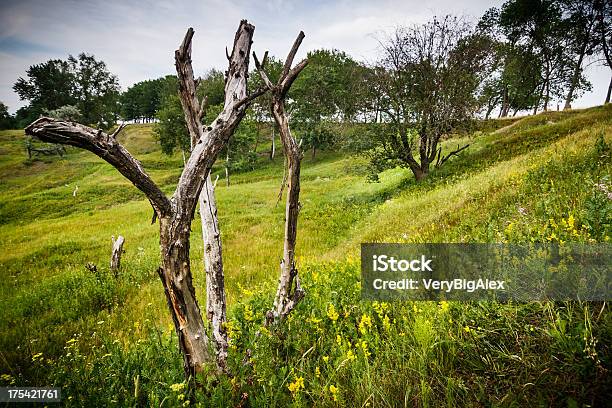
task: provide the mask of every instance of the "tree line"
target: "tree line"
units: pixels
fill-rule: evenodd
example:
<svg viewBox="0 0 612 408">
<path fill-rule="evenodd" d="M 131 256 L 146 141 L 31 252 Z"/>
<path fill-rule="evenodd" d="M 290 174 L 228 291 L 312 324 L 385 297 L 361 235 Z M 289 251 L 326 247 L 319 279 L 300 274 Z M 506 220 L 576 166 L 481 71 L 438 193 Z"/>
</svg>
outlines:
<svg viewBox="0 0 612 408">
<path fill-rule="evenodd" d="M 508 0 L 499 8 L 491 8 L 475 23 L 452 16 L 435 18 L 424 24 L 400 27 L 380 37 L 377 59 L 372 63 L 357 61 L 343 51 L 322 49 L 308 52 L 309 65 L 295 81 L 287 96 L 287 111 L 301 147 L 315 157 L 318 150 L 333 147 L 362 152 L 370 159 L 373 179 L 381 170 L 399 165 L 410 169 L 419 180 L 427 176 L 432 166 L 440 166 L 467 146 L 459 146 L 456 151 L 442 152 L 439 143 L 446 135 L 464 127 L 477 117 L 505 116 L 571 107 L 573 101 L 592 87 L 584 74 L 588 64 L 602 64 L 612 69 L 610 46 L 612 42 L 612 4 L 605 0 Z M 137 122 L 155 122 L 155 133 L 164 152 L 190 151 L 190 139 L 179 97 L 177 75 L 172 75 L 136 83 L 120 94 L 117 77 L 91 55 L 83 54 L 65 60 L 52 60 L 28 68 L 26 79 L 20 77 L 13 88 L 29 105 L 19 110 L 14 119 L 0 106 L 0 123 L 4 127 L 17 122 L 21 127 L 42 114 L 81 116 L 82 122 L 108 129 L 118 119 Z M 227 181 L 231 171 L 254 168 L 258 155 L 268 154 L 273 160 L 278 132 L 269 110 L 270 96 L 266 95 L 253 103 L 220 157 L 224 158 Z M 224 73 L 212 69 L 198 80 L 197 96 L 206 99 L 206 121 L 218 114 L 223 105 Z M 273 83 L 282 70 L 282 62 L 271 55 L 264 70 Z M 252 90 L 263 85 L 254 68 L 249 72 L 248 87 Z M 609 103 L 612 86 L 612 75 L 605 102 Z M 268 152 L 261 151 L 262 142 L 271 145 Z"/>
</svg>

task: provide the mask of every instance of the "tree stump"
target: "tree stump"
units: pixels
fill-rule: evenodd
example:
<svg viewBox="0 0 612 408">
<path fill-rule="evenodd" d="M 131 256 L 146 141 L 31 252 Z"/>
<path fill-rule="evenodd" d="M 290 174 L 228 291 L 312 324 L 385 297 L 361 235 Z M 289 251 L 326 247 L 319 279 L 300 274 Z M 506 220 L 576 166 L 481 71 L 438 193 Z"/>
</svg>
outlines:
<svg viewBox="0 0 612 408">
<path fill-rule="evenodd" d="M 112 235 L 112 251 L 110 263 L 110 268 L 116 279 L 118 276 L 118 272 L 120 267 L 121 257 L 123 252 L 124 236 L 119 235 L 117 239 Z"/>
</svg>

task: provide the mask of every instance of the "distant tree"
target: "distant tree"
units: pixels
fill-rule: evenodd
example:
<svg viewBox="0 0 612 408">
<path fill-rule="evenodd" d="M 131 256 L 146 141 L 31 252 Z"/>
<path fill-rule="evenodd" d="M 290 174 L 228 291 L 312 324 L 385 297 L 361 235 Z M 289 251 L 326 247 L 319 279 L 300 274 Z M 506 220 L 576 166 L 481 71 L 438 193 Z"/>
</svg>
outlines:
<svg viewBox="0 0 612 408">
<path fill-rule="evenodd" d="M 83 120 L 87 123 L 94 124 L 103 128 L 109 128 L 115 123 L 119 109 L 119 93 L 120 89 L 117 77 L 108 71 L 106 64 L 102 61 L 96 60 L 94 56 L 89 54 L 81 53 L 77 57 L 69 56 L 68 61 L 74 76 L 75 94 L 77 101 L 76 105 L 83 115 Z"/>
<path fill-rule="evenodd" d="M 359 64 L 343 52 L 336 50 L 322 50 L 313 51 L 308 53 L 309 65 L 297 79 L 290 94 L 291 101 L 289 105 L 298 130 L 302 139 L 304 147 L 312 150 L 312 157 L 315 158 L 316 150 L 333 144 L 333 136 L 325 122 L 330 120 L 343 121 L 353 121 L 358 112 L 360 100 L 358 91 L 361 71 Z"/>
<path fill-rule="evenodd" d="M 565 99 L 564 109 L 571 109 L 571 103 L 576 97 L 576 91 L 583 89 L 588 89 L 590 85 L 583 74 L 585 58 L 594 53 L 598 43 L 597 28 L 597 12 L 598 0 L 560 0 L 561 7 L 565 24 L 568 29 L 566 32 L 567 42 L 569 46 L 568 54 L 572 57 L 571 62 L 573 71 L 569 79 L 567 95 Z"/>
<path fill-rule="evenodd" d="M 13 89 L 19 96 L 21 100 L 29 101 L 29 106 L 24 108 L 19 116 L 24 118 L 26 117 L 34 119 L 40 115 L 44 109 L 53 110 L 65 105 L 74 105 L 77 101 L 75 93 L 75 79 L 73 70 L 69 62 L 57 59 L 30 66 L 26 72 L 26 79 L 20 77 L 14 85 Z"/>
<path fill-rule="evenodd" d="M 20 77 L 15 84 L 13 88 L 22 100 L 29 100 L 29 105 L 18 112 L 19 122 L 27 122 L 33 120 L 46 110 L 51 111 L 67 105 L 76 106 L 83 115 L 83 121 L 104 128 L 109 128 L 115 121 L 118 109 L 119 86 L 117 77 L 109 72 L 104 62 L 96 60 L 94 56 L 82 53 L 76 57 L 70 56 L 67 61 L 57 59 L 31 66 L 27 69 L 27 79 Z"/>
<path fill-rule="evenodd" d="M 489 52 L 483 39 L 475 34 L 469 24 L 455 17 L 447 16 L 421 25 L 399 28 L 385 40 L 381 41 L 382 55 L 376 66 L 375 85 L 381 92 L 383 117 L 376 136 L 376 148 L 368 152 L 375 171 L 398 165 L 409 168 L 418 181 L 428 176 L 431 163 L 441 164 L 464 148 L 459 149 L 441 158 L 439 144 L 442 136 L 470 121 L 478 108 L 477 92 L 482 82 L 486 58 Z"/>
<path fill-rule="evenodd" d="M 148 121 L 154 118 L 162 103 L 162 99 L 169 93 L 176 94 L 177 78 L 173 74 L 168 76 L 151 80 L 141 81 L 129 87 L 121 96 L 121 115 L 125 120 Z"/>
<path fill-rule="evenodd" d="M 19 108 L 15 114 L 15 122 L 16 126 L 15 127 L 20 129 L 25 128 L 28 124 L 37 119 L 40 115 L 40 113 L 36 113 L 31 107 L 30 105 Z"/>
<path fill-rule="evenodd" d="M 226 185 L 230 186 L 230 173 L 254 169 L 257 157 L 255 148 L 259 135 L 259 128 L 253 112 L 250 108 L 222 152 L 226 158 L 224 165 L 226 181 Z"/>
<path fill-rule="evenodd" d="M 184 113 L 182 109 L 180 99 L 177 93 L 165 95 L 162 100 L 161 105 L 156 114 L 158 120 L 153 129 L 157 139 L 160 143 L 162 150 L 165 154 L 172 154 L 175 149 L 181 150 L 183 154 L 190 149 L 190 139 L 185 122 Z"/>
<path fill-rule="evenodd" d="M 504 117 L 508 116 L 511 109 L 515 115 L 518 111 L 528 110 L 537 106 L 541 97 L 538 93 L 538 89 L 542 86 L 541 78 L 542 64 L 541 60 L 526 47 L 518 45 L 505 45 L 504 50 L 504 62 L 500 79 L 503 92 L 502 104 L 500 113 L 500 117 Z"/>
<path fill-rule="evenodd" d="M 560 2 L 556 0 L 510 0 L 502 5 L 499 15 L 498 25 L 512 47 L 520 47 L 528 53 L 536 56 L 541 69 L 534 112 L 540 107 L 547 111 L 552 98 L 564 98 L 567 84 L 571 82 L 573 67 L 570 44 L 573 40 L 568 34 L 570 23 L 563 19 L 563 13 Z"/>
<path fill-rule="evenodd" d="M 0 102 L 0 129 L 11 129 L 15 128 L 15 118 L 8 112 L 8 108 L 4 103 Z"/>
<path fill-rule="evenodd" d="M 607 65 L 611 72 L 611 77 L 605 100 L 606 104 L 610 102 L 612 91 L 612 3 L 608 0 L 596 0 L 596 20 L 597 20 L 595 32 L 598 39 L 596 51 L 601 54 L 603 54 L 604 60 L 604 64 Z"/>
</svg>

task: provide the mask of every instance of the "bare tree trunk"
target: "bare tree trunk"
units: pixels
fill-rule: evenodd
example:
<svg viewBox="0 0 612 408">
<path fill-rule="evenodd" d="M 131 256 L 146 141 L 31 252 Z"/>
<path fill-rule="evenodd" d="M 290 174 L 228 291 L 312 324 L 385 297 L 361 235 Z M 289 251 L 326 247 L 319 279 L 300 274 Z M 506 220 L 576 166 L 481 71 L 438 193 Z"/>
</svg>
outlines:
<svg viewBox="0 0 612 408">
<path fill-rule="evenodd" d="M 606 104 L 610 103 L 611 96 L 612 92 L 612 77 L 611 77 L 607 93 L 606 98 L 604 104 Z"/>
<path fill-rule="evenodd" d="M 217 366 L 220 371 L 227 372 L 227 356 L 228 340 L 226 326 L 226 300 L 224 282 L 224 275 L 221 238 L 214 190 L 218 177 L 213 185 L 209 172 L 204 186 L 199 196 L 199 201 L 203 243 L 203 258 L 206 276 L 206 315 L 212 327 L 212 338 L 216 354 Z M 196 135 L 192 135 L 191 140 L 192 150 L 197 142 Z"/>
<path fill-rule="evenodd" d="M 283 320 L 301 300 L 305 295 L 300 283 L 295 262 L 295 250 L 297 234 L 297 226 L 300 207 L 299 199 L 300 187 L 300 170 L 302 155 L 299 145 L 291 134 L 285 108 L 285 98 L 293 82 L 309 61 L 303 60 L 292 69 L 291 66 L 296 53 L 304 37 L 304 33 L 300 32 L 287 57 L 277 84 L 272 84 L 263 69 L 267 60 L 267 52 L 265 53 L 261 65 L 254 53 L 254 58 L 257 69 L 265 85 L 272 92 L 272 103 L 271 108 L 275 121 L 278 126 L 288 168 L 286 208 L 285 213 L 285 236 L 280 276 L 277 291 L 272 309 L 266 314 L 266 324 L 277 323 Z"/>
<path fill-rule="evenodd" d="M 116 241 L 114 236 L 112 236 L 112 251 L 110 263 L 110 268 L 116 278 L 118 276 L 118 272 L 120 268 L 121 257 L 123 252 L 124 236 L 119 235 Z"/>
<path fill-rule="evenodd" d="M 236 34 L 226 77 L 224 108 L 215 120 L 204 130 L 201 123 L 202 108 L 196 96 L 196 85 L 191 64 L 191 40 L 195 32 L 190 28 L 175 55 L 180 97 L 190 135 L 197 140 L 180 177 L 173 197 L 170 201 L 143 169 L 141 164 L 115 139 L 123 125 L 110 135 L 83 125 L 42 117 L 25 128 L 26 134 L 37 137 L 45 142 L 71 145 L 89 150 L 112 165 L 146 195 L 154 210 L 154 217 L 160 220 L 160 247 L 162 264 L 158 271 L 178 337 L 186 379 L 192 384 L 197 373 L 202 373 L 206 364 L 214 361 L 209 350 L 210 343 L 195 295 L 190 267 L 189 246 L 190 229 L 198 198 L 213 164 L 244 116 L 248 107 L 263 91 L 247 95 L 247 80 L 250 49 L 254 28 L 243 19 Z"/>
<path fill-rule="evenodd" d="M 301 287 L 295 262 L 295 251 L 297 232 L 298 217 L 300 209 L 299 197 L 300 189 L 300 174 L 302 154 L 297 143 L 291 134 L 284 108 L 284 99 L 274 104 L 273 109 L 275 118 L 279 126 L 280 134 L 288 167 L 287 188 L 287 194 L 285 214 L 285 235 L 283 253 L 283 259 L 280 266 L 281 270 L 278 287 L 270 317 L 275 323 L 287 316 L 303 297 L 304 293 Z M 292 292 L 294 281 L 296 289 Z"/>
<path fill-rule="evenodd" d="M 190 265 L 189 242 L 189 227 L 185 230 L 184 226 L 190 224 L 184 221 L 179 223 L 170 217 L 160 217 L 160 244 L 162 260 L 162 267 L 157 270 L 162 283 L 175 328 L 178 335 L 179 348 L 183 357 L 183 366 L 186 380 L 192 383 L 198 373 L 202 372 L 206 363 L 213 361 L 210 352 L 210 343 L 206 332 L 201 313 L 195 294 Z"/>
<path fill-rule="evenodd" d="M 206 275 L 206 313 L 212 327 L 212 339 L 214 343 L 217 356 L 217 363 L 221 370 L 227 371 L 226 361 L 227 357 L 228 340 L 226 328 L 226 300 L 224 284 L 224 274 L 222 256 L 222 248 L 220 231 L 218 221 L 216 201 L 214 191 L 216 181 L 213 185 L 209 174 L 199 199 L 204 247 L 204 259 Z"/>
</svg>

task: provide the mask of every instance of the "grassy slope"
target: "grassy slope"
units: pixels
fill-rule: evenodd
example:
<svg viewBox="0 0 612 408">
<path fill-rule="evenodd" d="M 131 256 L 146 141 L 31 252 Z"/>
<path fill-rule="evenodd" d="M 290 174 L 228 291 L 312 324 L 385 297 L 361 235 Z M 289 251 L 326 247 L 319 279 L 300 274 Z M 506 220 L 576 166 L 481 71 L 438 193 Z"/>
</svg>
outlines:
<svg viewBox="0 0 612 408">
<path fill-rule="evenodd" d="M 253 403 L 330 403 L 348 398 L 350 389 L 357 401 L 392 405 L 399 398 L 408 400 L 408 405 L 437 405 L 442 402 L 511 403 L 530 398 L 562 404 L 572 400 L 587 402 L 606 385 L 600 379 L 586 384 L 582 373 L 576 374 L 577 385 L 546 394 L 546 387 L 567 373 L 562 370 L 545 377 L 536 373 L 561 357 L 538 349 L 538 344 L 551 340 L 556 321 L 572 322 L 575 312 L 544 305 L 471 307 L 457 304 L 444 311 L 454 316 L 433 327 L 432 322 L 440 319 L 440 307 L 425 303 L 421 314 L 409 315 L 410 306 L 394 304 L 389 312 L 381 312 L 358 300 L 358 293 L 351 290 L 357 280 L 354 260 L 360 242 L 485 241 L 541 240 L 569 233 L 559 225 L 571 215 L 582 221 L 568 239 L 604 240 L 610 229 L 592 228 L 593 208 L 585 203 L 597 202 L 593 184 L 610 174 L 610 161 L 593 156 L 597 135 L 604 133 L 609 144 L 612 136 L 612 110 L 610 106 L 583 111 L 557 112 L 525 118 L 495 132 L 495 125 L 470 137 L 471 148 L 418 186 L 404 169 L 385 171 L 379 184 L 366 183 L 361 159 L 328 154 L 304 163 L 298 254 L 310 295 L 295 315 L 319 319 L 348 344 L 338 344 L 333 369 L 326 370 L 320 360 L 336 339 L 320 339 L 317 326 L 279 345 L 272 336 L 266 349 L 254 336 L 259 316 L 271 300 L 270 282 L 275 279 L 282 250 L 283 206 L 275 203 L 283 170 L 280 158 L 252 172 L 234 175 L 230 189 L 219 181 L 218 193 L 229 299 L 240 335 L 235 333 L 236 359 L 241 360 L 245 349 L 255 347 L 253 369 L 238 368 L 240 380 L 217 387 L 211 398 L 239 398 L 242 390 L 256 394 Z M 95 361 L 92 345 L 116 348 L 105 358 L 116 359 L 116 370 L 103 368 L 70 377 L 108 387 L 106 376 L 126 375 L 112 383 L 127 402 L 137 375 L 143 377 L 141 403 L 159 401 L 169 392 L 160 383 L 179 382 L 180 372 L 171 340 L 158 334 L 171 328 L 162 292 L 154 272 L 158 261 L 157 226 L 150 225 L 151 209 L 140 193 L 108 165 L 87 152 L 71 150 L 66 158 L 25 161 L 20 132 L 0 132 L 0 233 L 2 237 L 1 265 L 0 369 L 23 383 L 47 383 L 49 378 L 62 379 L 78 393 L 78 381 L 60 374 L 77 361 L 74 355 L 66 361 L 65 342 L 76 335 L 83 349 L 83 361 Z M 163 157 L 152 140 L 150 126 L 129 126 L 119 138 L 138 158 L 169 194 L 180 172 L 181 157 Z M 385 314 L 407 325 L 391 337 L 354 332 L 361 315 L 369 313 L 381 325 Z M 126 251 L 121 279 L 114 281 L 106 272 L 112 234 L 126 236 Z M 193 223 L 192 254 L 197 289 L 203 298 L 200 227 Z M 346 370 L 346 347 L 358 347 L 366 338 L 374 355 L 366 365 L 358 359 L 353 370 Z M 607 366 L 609 342 L 599 342 L 600 365 L 567 362 L 569 371 L 579 368 L 594 376 Z M 291 396 L 286 385 L 301 374 L 307 380 L 308 389 Z M 487 335 L 462 330 L 484 323 L 481 314 L 495 314 Z M 329 304 L 348 311 L 343 324 L 328 321 Z M 399 381 L 391 382 L 374 380 L 370 371 L 385 372 Z M 319 360 L 306 362 L 302 356 L 314 343 Z M 527 326 L 540 328 L 542 337 L 522 338 Z M 167 367 L 161 371 L 145 365 L 143 354 Z M 517 389 L 537 377 L 544 380 L 523 394 Z M 516 369 L 516 381 L 498 377 L 505 368 Z M 98 264 L 100 273 L 97 277 L 82 266 L 89 261 Z M 154 332 L 159 340 L 160 351 L 146 343 Z M 514 356 L 523 354 L 530 362 L 517 363 Z M 269 355 L 272 348 L 285 351 L 283 355 Z M 256 381 L 260 377 L 270 381 L 268 388 Z M 314 373 L 320 364 L 325 382 Z M 330 393 L 332 381 L 342 391 Z M 44 350 L 44 357 L 31 358 Z"/>
</svg>

